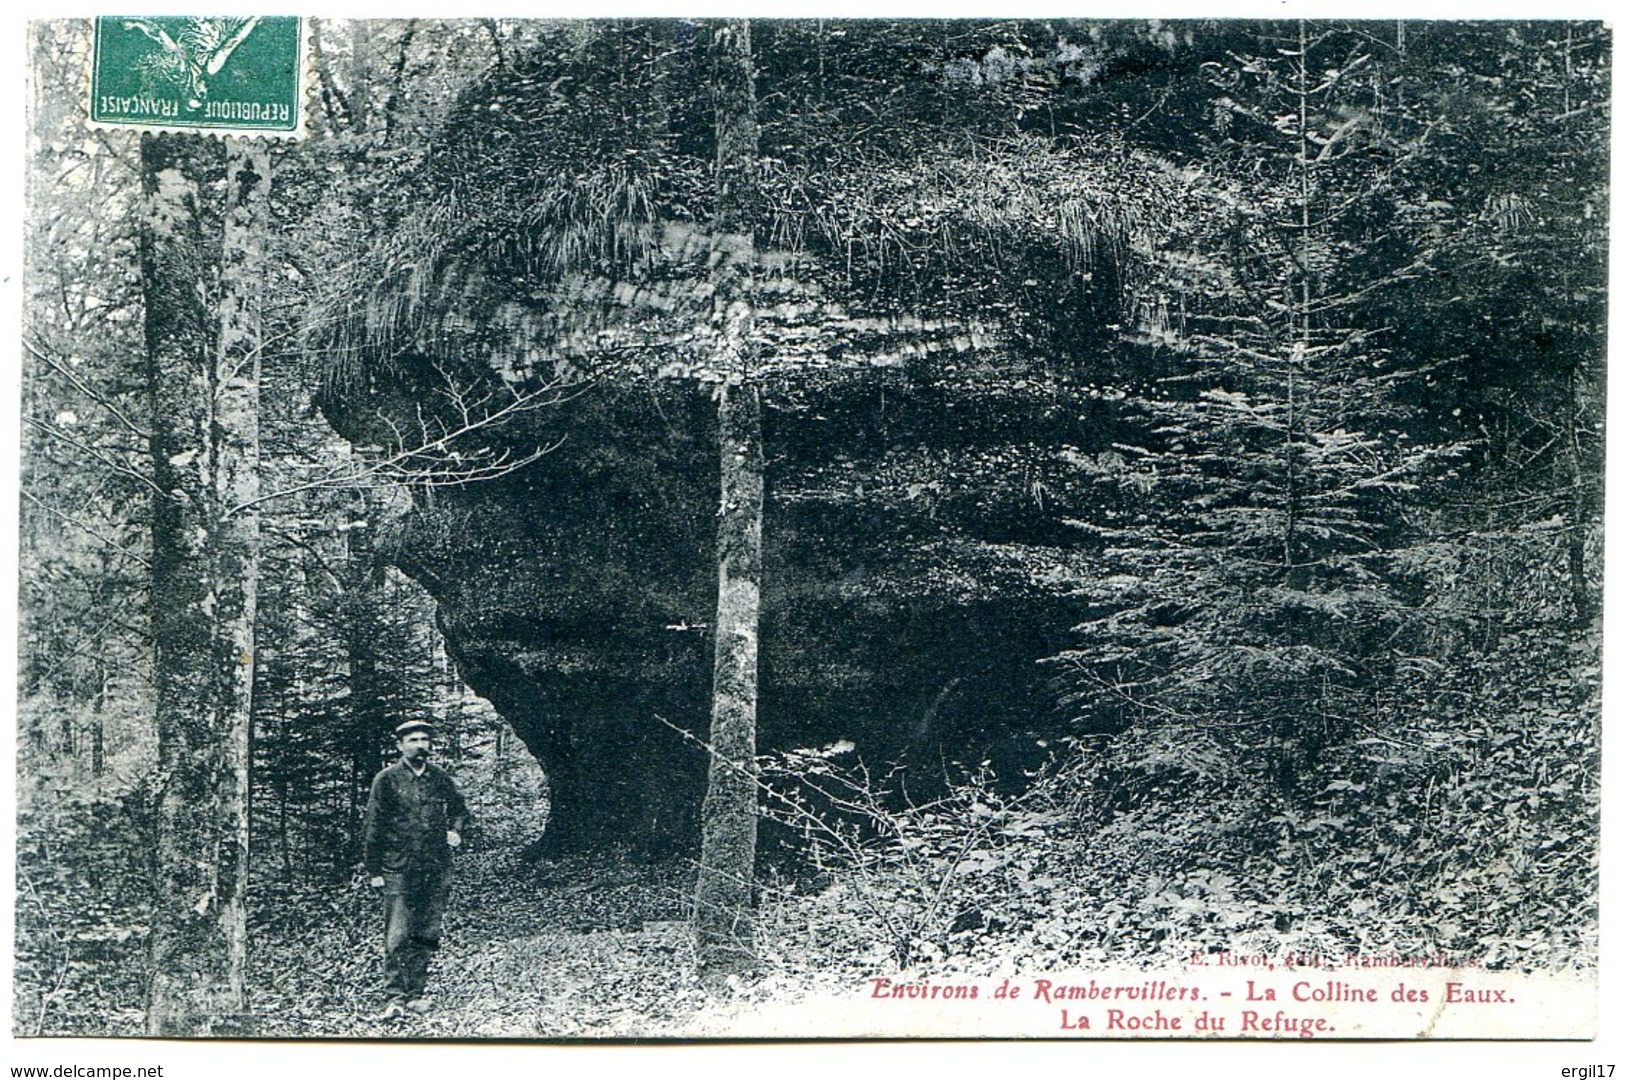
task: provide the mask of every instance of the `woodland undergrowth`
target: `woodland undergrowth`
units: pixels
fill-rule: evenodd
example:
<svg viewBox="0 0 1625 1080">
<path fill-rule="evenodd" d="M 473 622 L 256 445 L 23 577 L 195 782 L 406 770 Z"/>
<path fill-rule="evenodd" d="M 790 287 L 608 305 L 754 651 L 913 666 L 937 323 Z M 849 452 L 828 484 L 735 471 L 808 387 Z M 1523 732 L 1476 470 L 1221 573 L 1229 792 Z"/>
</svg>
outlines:
<svg viewBox="0 0 1625 1080">
<path fill-rule="evenodd" d="M 1552 970 L 1594 966 L 1597 922 L 1598 676 L 1593 650 L 1513 634 L 1483 659 L 1497 677 L 1469 666 L 1395 704 L 1395 716 L 1325 758 L 1294 798 L 1213 783 L 1177 756 L 1127 775 L 1100 742 L 1074 744 L 1013 790 L 985 769 L 973 770 L 936 801 L 911 804 L 890 777 L 869 775 L 843 745 L 784 754 L 764 761 L 764 815 L 796 840 L 796 857 L 765 859 L 760 911 L 761 983 L 739 988 L 746 999 L 850 991 L 871 976 L 904 972 L 918 976 L 1168 965 L 1199 951 L 1309 954 L 1337 962 L 1349 954 L 1451 957 L 1493 969 Z M 377 1020 L 381 913 L 362 881 L 257 887 L 251 912 L 253 1033 L 265 1037 L 384 1036 L 558 1038 L 679 1036 L 710 1006 L 695 977 L 689 925 L 692 865 L 640 862 L 616 853 L 531 864 L 510 844 L 490 844 L 463 859 L 435 981 L 436 1009 L 406 1030 Z M 119 796 L 31 800 L 19 816 L 14 1032 L 24 1035 L 141 1034 L 148 874 L 141 789 Z"/>
<path fill-rule="evenodd" d="M 811 972 L 872 970 L 889 964 L 931 973 L 1160 965 L 1182 961 L 1198 950 L 1310 956 L 1333 965 L 1356 955 L 1443 958 L 1496 970 L 1590 968 L 1597 958 L 1598 682 L 1595 642 L 1569 647 L 1533 631 L 1509 636 L 1491 653 L 1393 703 L 1386 716 L 1303 775 L 1292 798 L 1267 784 L 1238 785 L 1180 747 L 1125 769 L 1104 739 L 1077 742 L 1013 795 L 1003 795 L 985 770 L 966 776 L 942 800 L 922 806 L 898 802 L 887 784 L 825 749 L 782 756 L 769 771 L 822 795 L 822 805 L 802 794 L 768 800 L 768 813 L 801 832 L 824 886 L 808 892 L 789 882 L 768 893 L 767 922 L 775 961 Z"/>
</svg>

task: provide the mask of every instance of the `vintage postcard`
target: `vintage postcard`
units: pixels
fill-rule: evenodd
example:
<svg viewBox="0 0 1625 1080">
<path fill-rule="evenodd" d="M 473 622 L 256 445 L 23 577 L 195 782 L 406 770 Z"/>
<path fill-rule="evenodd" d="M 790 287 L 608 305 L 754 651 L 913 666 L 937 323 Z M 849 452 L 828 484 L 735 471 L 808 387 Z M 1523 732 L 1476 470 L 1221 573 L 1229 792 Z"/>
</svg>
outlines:
<svg viewBox="0 0 1625 1080">
<path fill-rule="evenodd" d="M 330 18 L 146 15 L 34 20 L 26 28 L 12 1038 L 16 1064 L 49 1037 L 506 1042 L 956 1039 L 1128 1043 L 1594 1040 L 1598 1034 L 1605 401 L 1612 29 L 1597 19 L 1292 18 Z M 1549 1066 L 1592 1066 L 1585 1043 L 1545 1049 Z"/>
</svg>

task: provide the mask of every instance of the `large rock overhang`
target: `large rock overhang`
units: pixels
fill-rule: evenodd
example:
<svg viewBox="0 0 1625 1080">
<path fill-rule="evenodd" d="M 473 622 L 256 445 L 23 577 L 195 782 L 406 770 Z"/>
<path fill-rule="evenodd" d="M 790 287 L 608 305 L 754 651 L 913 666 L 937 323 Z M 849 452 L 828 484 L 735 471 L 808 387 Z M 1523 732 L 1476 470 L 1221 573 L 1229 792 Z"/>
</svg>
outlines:
<svg viewBox="0 0 1625 1080">
<path fill-rule="evenodd" d="M 554 791 L 554 845 L 688 846 L 697 834 L 710 677 L 718 487 L 710 281 L 718 259 L 746 259 L 754 317 L 754 377 L 764 394 L 767 471 L 759 745 L 767 751 L 847 740 L 873 768 L 908 767 L 911 793 L 923 797 L 963 765 L 992 760 L 1013 777 L 1035 761 L 1056 720 L 1044 659 L 1062 650 L 1081 615 L 1065 581 L 1080 568 L 1067 518 L 1095 479 L 1079 462 L 1110 448 L 1114 421 L 1088 390 L 1120 309 L 1137 205 L 1132 190 L 1096 180 L 1119 168 L 1154 179 L 1155 169 L 1123 153 L 1095 157 L 1018 135 L 909 175 L 907 159 L 891 162 L 868 203 L 834 183 L 822 246 L 775 247 L 779 223 L 751 238 L 710 235 L 701 223 L 653 210 L 581 242 L 627 255 L 619 265 L 540 273 L 528 258 L 557 262 L 548 213 L 521 211 L 498 244 L 468 233 L 493 228 L 488 213 L 460 234 L 433 234 L 448 203 L 409 221 L 381 249 L 381 271 L 352 299 L 323 411 L 356 444 L 394 449 L 430 400 L 546 401 L 475 435 L 479 461 L 538 459 L 478 483 L 420 488 L 399 536 L 397 562 L 436 597 L 448 645 L 468 682 L 500 709 L 547 769 Z M 641 166 L 585 164 L 575 180 L 623 196 L 642 182 Z M 503 146 L 544 147 L 549 113 L 531 121 L 505 101 Z"/>
<path fill-rule="evenodd" d="M 1074 480 L 1051 450 L 1110 435 L 1077 413 L 1070 397 L 1031 393 L 1042 371 L 1027 371 L 986 329 L 929 320 L 865 320 L 802 300 L 775 344 L 772 312 L 763 307 L 765 419 L 767 475 L 759 744 L 766 752 L 847 740 L 877 770 L 906 766 L 911 793 L 924 798 L 963 767 L 994 759 L 1012 777 L 1035 762 L 1056 722 L 1043 659 L 1059 651 L 1079 615 L 1062 590 L 1036 587 L 1025 554 L 1048 552 L 1068 542 L 1054 500 Z M 653 370 L 593 371 L 585 357 L 558 350 L 545 308 L 532 317 L 511 302 L 482 326 L 508 326 L 509 362 L 466 373 L 527 394 L 568 368 L 574 380 L 556 402 L 505 422 L 494 437 L 514 448 L 553 447 L 525 468 L 481 483 L 421 489 L 399 531 L 396 561 L 438 600 L 441 628 L 467 682 L 501 711 L 549 773 L 556 813 L 547 840 L 556 849 L 618 845 L 684 850 L 694 842 L 705 771 L 704 754 L 715 598 L 714 522 L 718 501 L 714 385 L 689 373 L 690 349 L 649 350 Z M 418 397 L 400 387 L 432 385 L 461 363 L 442 339 L 438 353 L 409 348 L 327 408 L 341 432 L 361 443 L 401 427 Z M 844 339 L 839 362 L 808 354 L 819 336 Z M 646 336 L 658 320 L 605 317 L 605 327 L 633 325 Z M 609 328 L 593 338 L 601 348 L 617 339 Z"/>
</svg>

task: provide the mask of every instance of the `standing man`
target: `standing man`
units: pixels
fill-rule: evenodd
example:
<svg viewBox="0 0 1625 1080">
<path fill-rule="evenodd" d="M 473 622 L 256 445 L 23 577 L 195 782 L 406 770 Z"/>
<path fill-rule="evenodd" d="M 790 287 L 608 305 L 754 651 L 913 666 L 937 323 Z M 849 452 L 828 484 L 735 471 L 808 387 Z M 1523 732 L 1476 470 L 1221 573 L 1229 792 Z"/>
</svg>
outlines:
<svg viewBox="0 0 1625 1080">
<path fill-rule="evenodd" d="M 427 761 L 436 729 L 427 722 L 413 719 L 394 728 L 401 760 L 379 772 L 372 784 L 366 812 L 364 850 L 365 868 L 372 887 L 381 890 L 385 903 L 385 977 L 388 1002 L 382 1017 L 390 1019 L 428 1011 L 423 997 L 430 960 L 440 941 L 442 917 L 451 885 L 451 850 L 460 845 L 468 815 L 464 799 L 447 773 Z"/>
</svg>

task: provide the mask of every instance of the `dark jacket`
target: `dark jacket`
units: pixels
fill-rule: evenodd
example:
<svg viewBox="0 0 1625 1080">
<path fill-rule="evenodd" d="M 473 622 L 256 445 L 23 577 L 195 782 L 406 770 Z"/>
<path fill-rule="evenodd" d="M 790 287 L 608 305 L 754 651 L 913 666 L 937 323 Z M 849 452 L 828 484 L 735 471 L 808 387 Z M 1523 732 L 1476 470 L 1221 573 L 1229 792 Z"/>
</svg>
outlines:
<svg viewBox="0 0 1625 1080">
<path fill-rule="evenodd" d="M 364 849 L 365 870 L 370 877 L 413 869 L 442 869 L 450 865 L 451 853 L 446 837 L 447 830 L 463 831 L 469 814 L 463 797 L 445 771 L 429 763 L 420 777 L 402 761 L 380 771 L 373 781 L 366 811 Z"/>
</svg>

